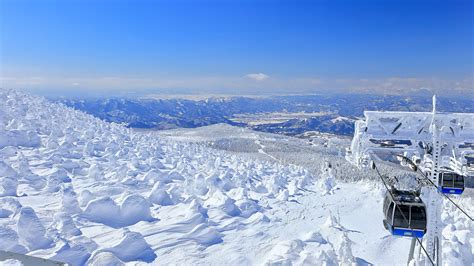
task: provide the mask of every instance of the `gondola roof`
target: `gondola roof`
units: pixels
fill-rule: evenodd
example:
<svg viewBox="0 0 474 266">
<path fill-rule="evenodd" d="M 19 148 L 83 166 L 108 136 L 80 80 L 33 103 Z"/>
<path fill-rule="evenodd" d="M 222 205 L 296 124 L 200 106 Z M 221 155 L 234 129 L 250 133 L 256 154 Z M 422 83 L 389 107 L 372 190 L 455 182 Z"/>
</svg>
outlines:
<svg viewBox="0 0 474 266">
<path fill-rule="evenodd" d="M 420 206 L 424 205 L 423 201 L 421 199 L 417 194 L 417 193 L 413 191 L 393 190 L 388 194 L 390 194 L 393 199 L 397 204 L 412 205 L 416 205 Z"/>
</svg>

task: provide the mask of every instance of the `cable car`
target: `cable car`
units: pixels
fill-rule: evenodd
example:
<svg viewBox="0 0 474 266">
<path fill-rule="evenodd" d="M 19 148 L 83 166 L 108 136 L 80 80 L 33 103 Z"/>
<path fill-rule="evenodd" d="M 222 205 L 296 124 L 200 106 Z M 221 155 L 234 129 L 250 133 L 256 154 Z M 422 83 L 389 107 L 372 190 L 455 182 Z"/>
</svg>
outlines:
<svg viewBox="0 0 474 266">
<path fill-rule="evenodd" d="M 385 218 L 383 222 L 385 228 L 393 235 L 399 236 L 414 237 L 422 238 L 426 232 L 427 226 L 426 206 L 425 205 L 417 193 L 412 191 L 405 191 L 393 189 L 386 192 L 384 201 L 383 210 Z"/>
<path fill-rule="evenodd" d="M 464 182 L 464 176 L 458 174 L 453 172 L 441 172 L 439 178 L 439 189 L 442 193 L 449 194 L 462 194 L 464 190 L 465 187 Z"/>
</svg>

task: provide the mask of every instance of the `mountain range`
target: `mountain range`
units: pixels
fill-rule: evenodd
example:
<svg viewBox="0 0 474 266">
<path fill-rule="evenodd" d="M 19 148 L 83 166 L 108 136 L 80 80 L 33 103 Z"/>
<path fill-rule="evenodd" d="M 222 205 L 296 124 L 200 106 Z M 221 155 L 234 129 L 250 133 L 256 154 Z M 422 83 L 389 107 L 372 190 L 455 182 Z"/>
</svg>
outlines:
<svg viewBox="0 0 474 266">
<path fill-rule="evenodd" d="M 212 97 L 200 100 L 180 99 L 130 98 L 57 98 L 53 100 L 93 115 L 106 121 L 120 123 L 132 128 L 164 129 L 183 128 L 193 128 L 220 123 L 251 128 L 257 131 L 295 135 L 310 131 L 314 131 L 339 135 L 351 135 L 353 131 L 353 121 L 362 116 L 364 110 L 409 111 L 431 111 L 432 107 L 431 97 L 415 96 L 411 97 L 367 95 L 285 95 L 283 96 L 249 97 L 230 96 L 226 97 Z M 459 112 L 474 112 L 474 100 L 471 96 L 464 98 L 442 98 L 438 100 L 438 109 L 442 111 Z M 281 114 L 286 114 L 286 118 L 278 121 L 265 121 L 267 117 L 272 117 L 274 113 Z M 244 121 L 238 118 L 242 116 L 252 116 Z"/>
</svg>

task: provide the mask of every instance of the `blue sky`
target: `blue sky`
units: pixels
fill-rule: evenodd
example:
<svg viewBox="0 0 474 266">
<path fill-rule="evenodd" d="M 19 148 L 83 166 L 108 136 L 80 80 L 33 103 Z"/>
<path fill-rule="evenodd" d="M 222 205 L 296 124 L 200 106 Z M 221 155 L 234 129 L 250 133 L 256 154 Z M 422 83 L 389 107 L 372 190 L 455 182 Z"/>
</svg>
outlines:
<svg viewBox="0 0 474 266">
<path fill-rule="evenodd" d="M 275 91 L 289 93 L 335 91 L 361 92 L 374 90 L 381 93 L 407 93 L 413 90 L 426 89 L 437 91 L 448 89 L 473 92 L 473 0 L 455 0 L 437 1 L 433 0 L 313 1 L 239 1 L 235 0 L 209 1 L 82 1 L 0 0 L 1 40 L 1 87 L 37 89 L 75 89 L 108 90 L 160 89 L 196 92 L 224 92 L 263 93 Z"/>
</svg>

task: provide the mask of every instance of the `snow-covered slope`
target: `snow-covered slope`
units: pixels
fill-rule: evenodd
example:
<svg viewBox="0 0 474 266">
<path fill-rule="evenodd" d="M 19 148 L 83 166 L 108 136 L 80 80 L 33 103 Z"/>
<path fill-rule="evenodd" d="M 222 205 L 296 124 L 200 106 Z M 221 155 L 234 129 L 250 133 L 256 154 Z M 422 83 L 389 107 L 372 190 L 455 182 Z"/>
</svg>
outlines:
<svg viewBox="0 0 474 266">
<path fill-rule="evenodd" d="M 199 142 L 179 141 L 170 137 L 144 132 L 135 132 L 120 125 L 107 123 L 78 111 L 35 97 L 14 92 L 0 90 L 0 250 L 17 252 L 75 264 L 103 265 L 138 262 L 164 264 L 259 264 L 283 262 L 320 264 L 324 261 L 331 265 L 352 263 L 405 263 L 409 245 L 409 239 L 390 237 L 383 227 L 381 209 L 382 191 L 377 184 L 368 182 L 353 184 L 335 182 L 331 171 L 325 168 L 319 173 L 310 172 L 301 166 L 211 148 Z M 466 263 L 472 262 L 472 223 L 466 220 L 455 210 L 445 211 L 446 256 L 455 262 Z M 468 191 L 459 202 L 472 212 L 472 190 Z M 253 142 L 257 147 L 257 153 L 266 152 L 264 140 L 255 135 Z"/>
</svg>

